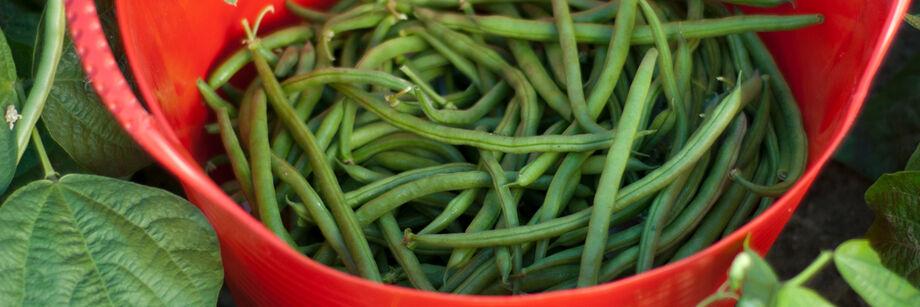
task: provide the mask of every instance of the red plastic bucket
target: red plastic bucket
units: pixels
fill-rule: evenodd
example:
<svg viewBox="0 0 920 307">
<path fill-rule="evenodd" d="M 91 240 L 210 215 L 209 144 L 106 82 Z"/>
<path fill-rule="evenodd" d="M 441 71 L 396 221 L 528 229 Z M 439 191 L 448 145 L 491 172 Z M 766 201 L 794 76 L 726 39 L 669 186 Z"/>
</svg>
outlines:
<svg viewBox="0 0 920 307">
<path fill-rule="evenodd" d="M 203 211 L 219 234 L 227 282 L 237 302 L 246 305 L 296 305 L 379 306 L 383 305 L 428 306 L 560 306 L 577 305 L 682 306 L 693 305 L 715 290 L 746 235 L 751 234 L 752 246 L 763 254 L 769 248 L 822 167 L 832 155 L 856 117 L 872 80 L 908 5 L 910 0 L 825 0 L 797 1 L 795 8 L 788 4 L 776 9 L 760 10 L 775 13 L 822 13 L 826 18 L 824 24 L 790 32 L 769 33 L 762 36 L 774 54 L 800 104 L 809 140 L 810 152 L 809 167 L 803 178 L 769 210 L 733 234 L 692 257 L 642 274 L 594 287 L 514 297 L 500 296 L 495 297 L 440 294 L 374 283 L 323 266 L 295 252 L 231 201 L 204 172 L 197 159 L 214 150 L 214 142 L 205 139 L 202 127 L 208 117 L 194 84 L 196 78 L 203 76 L 228 47 L 239 43 L 242 32 L 239 21 L 244 17 L 252 18 L 265 4 L 273 3 L 279 11 L 265 19 L 268 26 L 282 24 L 293 19 L 284 8 L 283 0 L 239 1 L 239 7 L 232 7 L 219 0 L 135 1 L 117 1 L 117 12 L 128 57 L 149 112 L 136 99 L 120 73 L 103 35 L 92 0 L 66 0 L 67 14 L 71 32 L 87 73 L 97 91 L 124 127 L 148 152 L 182 181 L 190 200 Z M 321 1 L 301 1 L 314 5 Z"/>
</svg>

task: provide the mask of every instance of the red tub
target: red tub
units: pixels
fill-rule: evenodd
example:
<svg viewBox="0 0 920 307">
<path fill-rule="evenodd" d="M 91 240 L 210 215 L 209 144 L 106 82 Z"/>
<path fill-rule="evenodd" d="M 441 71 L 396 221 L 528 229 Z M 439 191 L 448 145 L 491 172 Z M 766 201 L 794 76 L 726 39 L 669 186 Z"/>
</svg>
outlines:
<svg viewBox="0 0 920 307">
<path fill-rule="evenodd" d="M 850 128 L 865 98 L 870 84 L 907 8 L 909 0 L 798 0 L 794 9 L 789 3 L 776 9 L 760 10 L 775 13 L 821 13 L 826 17 L 823 24 L 796 31 L 766 34 L 762 36 L 774 54 L 800 104 L 809 140 L 810 156 L 808 169 L 803 178 L 769 210 L 725 239 L 691 257 L 645 273 L 594 287 L 514 297 L 502 296 L 494 297 L 440 294 L 374 283 L 333 270 L 298 254 L 230 200 L 205 173 L 195 158 L 214 151 L 215 144 L 204 140 L 203 126 L 208 115 L 193 82 L 197 77 L 204 76 L 228 45 L 239 44 L 242 31 L 239 21 L 244 17 L 252 18 L 265 5 L 271 3 L 280 10 L 266 19 L 267 26 L 283 24 L 293 18 L 285 11 L 282 0 L 240 1 L 236 9 L 219 0 L 117 1 L 117 12 L 128 57 L 144 100 L 149 102 L 145 109 L 131 91 L 120 73 L 103 35 L 92 0 L 66 0 L 66 9 L 72 35 L 86 71 L 99 94 L 124 127 L 154 158 L 182 181 L 189 199 L 203 211 L 219 234 L 227 282 L 237 302 L 243 305 L 401 306 L 568 306 L 573 305 L 692 306 L 715 290 L 746 235 L 751 234 L 753 248 L 763 253 L 767 251 L 815 178 Z"/>
</svg>

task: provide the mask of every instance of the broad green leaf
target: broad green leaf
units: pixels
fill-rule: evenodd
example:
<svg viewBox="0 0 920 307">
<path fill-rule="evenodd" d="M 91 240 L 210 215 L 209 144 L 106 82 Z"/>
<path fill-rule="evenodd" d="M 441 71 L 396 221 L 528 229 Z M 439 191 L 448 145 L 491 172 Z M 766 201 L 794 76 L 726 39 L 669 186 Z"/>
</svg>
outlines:
<svg viewBox="0 0 920 307">
<path fill-rule="evenodd" d="M 774 303 L 772 306 L 779 307 L 797 307 L 801 306 L 814 307 L 830 307 L 835 306 L 814 291 L 805 287 L 786 285 L 781 288 L 776 295 Z"/>
<path fill-rule="evenodd" d="M 16 105 L 17 95 L 15 88 L 17 79 L 14 62 L 4 32 L 0 28 L 0 118 L 5 119 L 0 121 L 0 194 L 4 193 L 9 185 L 15 173 L 17 161 L 18 148 L 13 131 L 9 127 L 9 121 L 16 119 L 14 115 L 17 111 Z"/>
<path fill-rule="evenodd" d="M 839 272 L 853 289 L 868 303 L 873 306 L 920 306 L 920 292 L 907 281 L 883 266 L 878 255 L 869 245 L 867 240 L 861 239 L 847 241 L 836 248 L 834 255 L 834 262 Z"/>
<path fill-rule="evenodd" d="M 54 140 L 59 144 L 79 163 L 94 173 L 116 177 L 126 176 L 150 164 L 151 160 L 147 155 L 122 128 L 115 118 L 105 107 L 85 78 L 77 55 L 72 44 L 68 40 L 57 71 L 54 84 L 42 114 L 42 118 Z"/>
<path fill-rule="evenodd" d="M 835 155 L 837 159 L 867 178 L 877 178 L 883 174 L 900 171 L 920 141 L 920 103 L 914 103 L 920 100 L 920 67 L 920 52 L 904 64 L 899 72 L 880 86 L 866 102 L 857 121 Z"/>
<path fill-rule="evenodd" d="M 905 167 L 905 170 L 912 171 L 920 171 L 920 145 L 919 143 L 917 147 L 914 151 L 909 158 L 907 163 Z"/>
<path fill-rule="evenodd" d="M 18 163 L 14 177 L 5 194 L 0 194 L 0 203 L 3 203 L 7 197 L 19 188 L 25 186 L 33 181 L 43 179 L 44 172 L 39 162 L 38 154 L 35 150 L 33 142 L 29 142 L 29 145 Z M 64 174 L 71 174 L 78 173 L 87 174 L 91 172 L 77 164 L 58 144 L 54 142 L 48 134 L 41 120 L 36 127 L 43 141 L 45 149 L 53 168 L 59 173 Z"/>
<path fill-rule="evenodd" d="M 215 233 L 200 212 L 185 200 L 164 191 L 120 180 L 92 175 L 66 175 L 58 181 L 38 180 L 14 192 L 0 209 L 0 282 L 0 306 L 52 306 L 71 305 L 94 306 L 214 306 L 223 278 L 218 243 Z"/>
<path fill-rule="evenodd" d="M 867 190 L 865 197 L 868 206 L 874 211 L 876 216 L 873 224 L 867 232 L 867 237 L 872 246 L 879 254 L 884 265 L 907 279 L 915 286 L 920 287 L 920 171 L 903 171 L 897 173 L 884 175 Z"/>
</svg>

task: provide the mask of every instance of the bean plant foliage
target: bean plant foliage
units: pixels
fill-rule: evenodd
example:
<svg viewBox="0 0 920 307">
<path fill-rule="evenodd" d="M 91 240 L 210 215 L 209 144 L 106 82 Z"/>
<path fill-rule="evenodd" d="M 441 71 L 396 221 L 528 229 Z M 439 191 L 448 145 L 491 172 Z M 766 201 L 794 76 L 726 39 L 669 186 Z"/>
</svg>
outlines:
<svg viewBox="0 0 920 307">
<path fill-rule="evenodd" d="M 0 129 L 0 306 L 43 306 L 76 305 L 104 306 L 127 305 L 214 306 L 223 280 L 223 271 L 216 234 L 201 212 L 181 197 L 161 189 L 124 180 L 151 163 L 149 157 L 120 127 L 90 86 L 66 31 L 46 30 L 50 18 L 64 20 L 60 1 L 49 1 L 43 13 L 39 1 L 0 1 Z M 63 42 L 57 61 L 48 64 L 41 48 L 56 40 Z M 46 96 L 33 100 L 41 84 L 50 84 Z M 17 139 L 13 129 L 31 131 L 31 138 Z M 26 115 L 30 103 L 39 103 L 40 113 Z M 53 74 L 44 77 L 38 72 L 47 65 L 54 65 Z M 97 1 L 101 8 L 111 8 L 111 1 Z M 39 117 L 31 125 L 21 118 L 26 116 Z M 102 25 L 115 25 L 114 19 L 106 19 Z M 102 18 L 114 18 L 111 13 Z"/>
<path fill-rule="evenodd" d="M 808 267 L 795 277 L 787 281 L 780 281 L 767 263 L 754 250 L 747 248 L 733 260 L 726 286 L 699 304 L 703 306 L 722 299 L 736 299 L 739 306 L 833 306 L 817 293 L 801 285 L 828 263 L 832 261 L 839 272 L 850 286 L 871 306 L 920 306 L 920 225 L 920 145 L 910 158 L 904 171 L 882 175 L 865 193 L 866 204 L 876 213 L 875 221 L 866 234 L 866 239 L 856 239 L 845 242 L 832 251 L 825 251 Z"/>
</svg>

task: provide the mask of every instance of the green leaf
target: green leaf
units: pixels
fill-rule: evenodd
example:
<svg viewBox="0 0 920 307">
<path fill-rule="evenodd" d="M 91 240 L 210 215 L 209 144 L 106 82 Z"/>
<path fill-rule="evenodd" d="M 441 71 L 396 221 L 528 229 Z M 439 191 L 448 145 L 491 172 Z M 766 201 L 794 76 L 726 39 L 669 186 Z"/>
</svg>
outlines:
<svg viewBox="0 0 920 307">
<path fill-rule="evenodd" d="M 878 255 L 869 245 L 867 240 L 861 239 L 847 241 L 837 247 L 834 256 L 834 262 L 839 272 L 853 289 L 868 303 L 873 306 L 920 306 L 920 292 L 907 281 L 883 266 Z"/>
<path fill-rule="evenodd" d="M 869 207 L 877 214 L 872 226 L 867 231 L 867 236 L 872 246 L 879 254 L 884 265 L 907 279 L 915 286 L 920 287 L 920 171 L 903 171 L 897 173 L 884 175 L 867 190 L 865 197 Z"/>
<path fill-rule="evenodd" d="M 17 94 L 15 88 L 17 79 L 14 62 L 4 32 L 0 28 L 0 117 L 5 119 L 0 121 L 0 196 L 4 193 L 11 182 L 16 169 L 18 148 L 13 131 L 9 127 L 8 121 L 15 118 L 7 118 L 7 115 L 12 115 L 17 112 L 16 108 Z"/>
<path fill-rule="evenodd" d="M 805 287 L 786 285 L 781 288 L 777 293 L 773 306 L 780 307 L 797 307 L 801 306 L 816 307 L 830 307 L 835 306 L 814 291 Z"/>
<path fill-rule="evenodd" d="M 150 164 L 151 160 L 147 155 L 122 128 L 115 118 L 105 107 L 85 78 L 80 64 L 80 60 L 68 38 L 56 75 L 55 81 L 42 114 L 42 118 L 54 140 L 80 164 L 94 173 L 115 177 L 126 176 Z"/>
<path fill-rule="evenodd" d="M 58 181 L 38 180 L 14 192 L 0 209 L 0 282 L 0 306 L 118 305 L 137 306 L 215 306 L 223 277 L 218 244 L 215 233 L 200 212 L 185 200 L 164 191 L 120 180 L 92 175 L 66 175 Z"/>
<path fill-rule="evenodd" d="M 914 102 L 920 100 L 920 67 L 920 53 L 919 53 L 904 64 L 899 72 L 880 86 L 866 102 L 860 113 L 860 117 L 835 155 L 837 159 L 867 178 L 877 178 L 883 174 L 901 170 L 920 140 L 920 104 Z"/>
<path fill-rule="evenodd" d="M 905 14 L 904 19 L 907 23 L 916 29 L 920 29 L 920 16 L 908 14 Z"/>
<path fill-rule="evenodd" d="M 905 167 L 905 170 L 912 171 L 916 171 L 920 170 L 920 145 L 919 143 L 917 147 L 914 151 L 909 158 L 907 163 Z"/>
<path fill-rule="evenodd" d="M 746 246 L 744 250 L 734 260 L 729 270 L 729 282 L 732 288 L 736 290 L 740 288 L 741 294 L 737 304 L 739 306 L 767 306 L 776 294 L 781 285 L 777 276 L 767 262 L 755 251 Z"/>
</svg>

